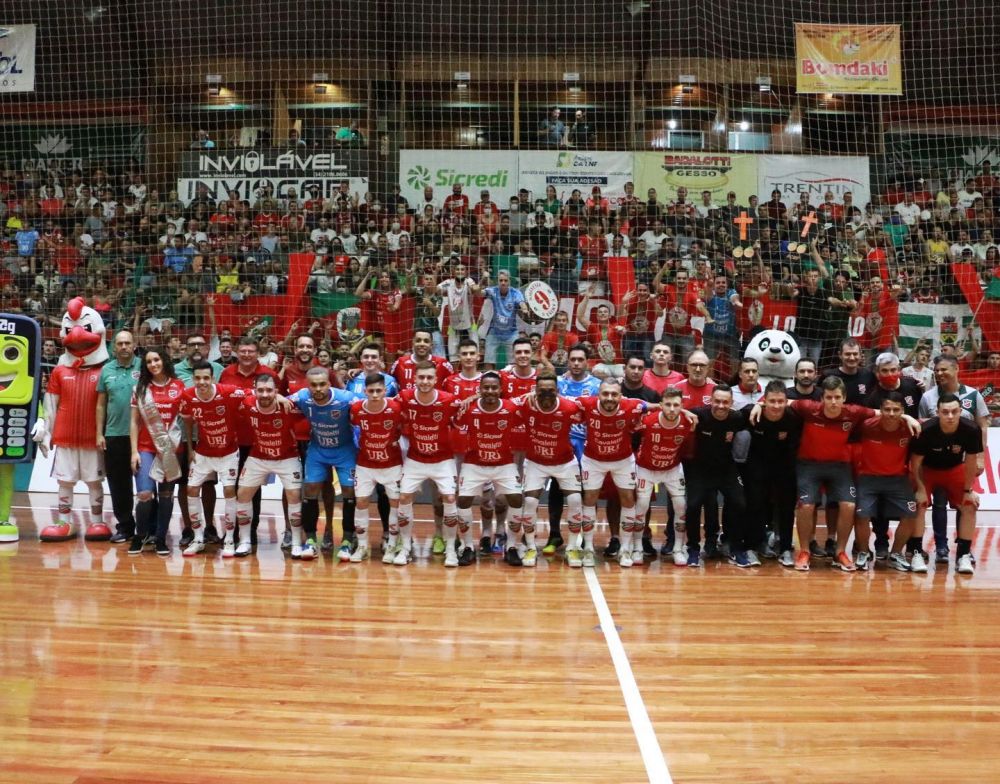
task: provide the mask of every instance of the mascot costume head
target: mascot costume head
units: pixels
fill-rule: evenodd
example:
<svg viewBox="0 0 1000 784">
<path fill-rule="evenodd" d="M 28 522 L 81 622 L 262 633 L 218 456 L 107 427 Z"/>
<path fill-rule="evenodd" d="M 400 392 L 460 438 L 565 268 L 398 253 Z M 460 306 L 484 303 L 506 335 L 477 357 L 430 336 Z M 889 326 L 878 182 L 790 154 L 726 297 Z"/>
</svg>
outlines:
<svg viewBox="0 0 1000 784">
<path fill-rule="evenodd" d="M 109 357 L 106 345 L 106 328 L 100 315 L 93 309 L 87 306 L 85 300 L 80 296 L 69 301 L 66 312 L 63 317 L 60 332 L 64 352 L 58 364 L 76 367 L 89 367 L 105 363 Z"/>
<path fill-rule="evenodd" d="M 752 332 L 743 357 L 756 360 L 758 364 L 760 383 L 765 386 L 772 380 L 780 380 L 787 386 L 791 386 L 794 382 L 795 367 L 801 356 L 797 341 L 792 333 L 771 329 L 761 329 Z"/>
</svg>

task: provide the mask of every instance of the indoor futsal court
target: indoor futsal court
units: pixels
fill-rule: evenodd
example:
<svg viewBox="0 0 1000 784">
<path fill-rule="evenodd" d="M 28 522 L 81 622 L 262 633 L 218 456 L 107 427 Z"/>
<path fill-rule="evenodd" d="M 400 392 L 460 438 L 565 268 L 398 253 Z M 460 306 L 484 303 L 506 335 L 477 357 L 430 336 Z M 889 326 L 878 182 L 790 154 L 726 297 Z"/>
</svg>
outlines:
<svg viewBox="0 0 1000 784">
<path fill-rule="evenodd" d="M 625 571 L 609 560 L 593 570 L 567 568 L 559 559 L 542 559 L 534 571 L 483 559 L 470 568 L 445 570 L 439 558 L 419 557 L 405 569 L 380 563 L 293 562 L 279 551 L 280 508 L 266 501 L 258 553 L 224 562 L 211 547 L 200 559 L 133 557 L 107 543 L 38 544 L 34 528 L 50 522 L 53 496 L 18 493 L 14 501 L 23 539 L 0 556 L 2 674 L 0 678 L 0 782 L 45 783 L 384 782 L 983 782 L 996 780 L 994 744 L 1000 715 L 997 616 L 1000 575 L 996 513 L 986 514 L 973 546 L 979 569 L 971 579 L 955 575 L 953 564 L 917 576 L 886 569 L 845 574 L 816 565 L 805 575 L 770 562 L 752 571 L 713 561 L 701 570 L 681 569 L 662 561 Z M 424 508 L 417 535 L 422 552 L 428 549 L 431 526 Z"/>
</svg>

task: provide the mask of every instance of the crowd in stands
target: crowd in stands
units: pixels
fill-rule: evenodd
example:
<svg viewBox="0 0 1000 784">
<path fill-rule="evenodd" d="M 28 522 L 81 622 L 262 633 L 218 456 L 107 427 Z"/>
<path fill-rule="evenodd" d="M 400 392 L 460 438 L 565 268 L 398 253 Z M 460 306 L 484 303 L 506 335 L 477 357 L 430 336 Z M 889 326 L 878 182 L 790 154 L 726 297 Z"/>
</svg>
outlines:
<svg viewBox="0 0 1000 784">
<path fill-rule="evenodd" d="M 878 314 L 861 344 L 872 351 L 895 348 L 897 327 L 891 314 L 896 302 L 964 303 L 949 262 L 967 261 L 975 265 L 985 286 L 1000 261 L 994 234 L 1000 199 L 1000 183 L 986 162 L 978 175 L 955 182 L 909 177 L 897 180 L 873 204 L 856 204 L 851 193 L 790 197 L 777 191 L 741 202 L 732 192 L 721 205 L 708 192 L 638 193 L 629 183 L 623 196 L 610 198 L 595 186 L 591 192 L 524 191 L 504 202 L 487 190 L 469 195 L 459 184 L 444 193 L 427 186 L 418 202 L 410 204 L 397 187 L 383 195 L 353 192 L 345 180 L 329 199 L 316 192 L 261 193 L 253 205 L 233 195 L 217 203 L 203 187 L 190 204 L 181 204 L 176 191 L 151 186 L 140 171 L 116 172 L 101 166 L 67 173 L 4 170 L 0 179 L 0 311 L 29 313 L 47 327 L 56 328 L 69 298 L 83 294 L 111 329 L 131 327 L 140 346 L 164 344 L 191 331 L 210 329 L 212 304 L 223 297 L 251 309 L 254 296 L 283 293 L 288 283 L 288 253 L 316 254 L 307 289 L 315 293 L 367 293 L 388 302 L 387 319 L 403 297 L 415 297 L 414 319 L 432 323 L 450 305 L 442 283 L 453 279 L 459 266 L 476 288 L 498 282 L 489 279 L 495 256 L 507 256 L 522 286 L 535 278 L 548 282 L 558 296 L 607 295 L 610 259 L 630 258 L 636 287 L 614 324 L 628 345 L 651 346 L 651 319 L 666 311 L 665 337 L 674 340 L 678 362 L 693 345 L 690 317 L 705 318 L 704 340 L 721 348 L 738 344 L 758 301 L 798 300 L 802 353 L 831 361 L 851 316 Z M 323 327 L 326 353 L 344 356 L 346 350 L 333 327 Z M 750 220 L 745 241 L 735 220 L 744 212 Z"/>
</svg>

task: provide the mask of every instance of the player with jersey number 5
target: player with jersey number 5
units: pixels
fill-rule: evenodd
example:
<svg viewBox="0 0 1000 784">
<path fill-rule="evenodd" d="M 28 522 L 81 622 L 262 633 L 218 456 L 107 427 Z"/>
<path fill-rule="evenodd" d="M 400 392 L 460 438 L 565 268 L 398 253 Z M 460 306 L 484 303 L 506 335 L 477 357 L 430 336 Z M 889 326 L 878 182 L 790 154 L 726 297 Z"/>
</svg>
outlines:
<svg viewBox="0 0 1000 784">
<path fill-rule="evenodd" d="M 383 487 L 389 503 L 388 526 L 388 539 L 383 550 L 383 563 L 405 565 L 408 560 L 401 546 L 398 512 L 400 482 L 402 475 L 402 456 L 400 445 L 402 426 L 402 412 L 398 400 L 387 397 L 387 377 L 379 372 L 371 372 L 364 376 L 365 399 L 356 401 L 351 406 L 351 422 L 359 434 L 355 483 L 356 506 L 355 527 L 358 543 L 350 558 L 351 563 L 359 563 L 370 558 L 369 537 L 369 500 L 379 484 Z"/>
</svg>

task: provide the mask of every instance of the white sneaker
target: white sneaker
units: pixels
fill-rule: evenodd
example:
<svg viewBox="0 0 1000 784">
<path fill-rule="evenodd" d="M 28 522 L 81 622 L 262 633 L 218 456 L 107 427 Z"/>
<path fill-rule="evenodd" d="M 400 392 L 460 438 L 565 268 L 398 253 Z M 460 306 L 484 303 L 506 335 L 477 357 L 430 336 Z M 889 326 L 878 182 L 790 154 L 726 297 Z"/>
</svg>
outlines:
<svg viewBox="0 0 1000 784">
<path fill-rule="evenodd" d="M 291 558 L 296 559 L 301 559 L 303 549 L 301 544 L 295 543 L 297 544 L 292 544 L 290 550 Z"/>
<path fill-rule="evenodd" d="M 369 548 L 367 545 L 361 545 L 359 544 L 350 556 L 350 563 L 360 563 L 369 559 L 370 555 Z"/>
<path fill-rule="evenodd" d="M 672 557 L 674 565 L 680 567 L 687 567 L 687 552 L 683 545 L 678 547 L 675 543 L 675 547 L 672 553 Z"/>
<path fill-rule="evenodd" d="M 596 567 L 596 555 L 594 551 L 590 549 L 586 549 L 583 551 L 582 562 L 582 566 L 585 567 L 592 568 Z"/>
<path fill-rule="evenodd" d="M 337 551 L 337 559 L 341 562 L 347 562 L 351 560 L 351 543 L 343 540 Z"/>
<path fill-rule="evenodd" d="M 235 557 L 244 557 L 249 556 L 252 552 L 252 545 L 249 539 L 244 539 L 236 546 L 235 553 Z"/>
<path fill-rule="evenodd" d="M 311 561 L 317 558 L 317 549 L 315 541 L 310 538 L 301 547 L 300 559 L 304 561 Z"/>
<path fill-rule="evenodd" d="M 965 554 L 958 558 L 956 562 L 956 573 L 963 574 L 970 575 L 975 573 L 975 565 L 970 554 Z"/>
<path fill-rule="evenodd" d="M 392 562 L 394 565 L 401 566 L 407 565 L 410 561 L 410 553 L 407 547 L 403 543 L 399 543 L 396 548 Z"/>
<path fill-rule="evenodd" d="M 202 553 L 205 549 L 205 545 L 203 541 L 193 540 L 183 551 L 182 555 L 185 557 L 192 557 Z"/>
<path fill-rule="evenodd" d="M 619 566 L 623 568 L 628 568 L 632 567 L 633 563 L 633 557 L 631 552 L 627 551 L 622 551 L 619 556 Z"/>
<path fill-rule="evenodd" d="M 782 567 L 790 568 L 794 568 L 794 556 L 791 550 L 786 550 L 781 552 L 778 561 Z"/>
<path fill-rule="evenodd" d="M 634 564 L 644 564 L 645 555 L 642 548 L 641 543 L 636 547 L 634 547 L 631 553 L 631 558 Z"/>
<path fill-rule="evenodd" d="M 922 551 L 917 550 L 912 554 L 910 562 L 910 570 L 915 573 L 927 573 L 928 567 L 926 559 Z"/>
<path fill-rule="evenodd" d="M 222 558 L 233 558 L 235 555 L 235 544 L 229 540 L 228 542 L 224 542 L 222 550 Z"/>
<path fill-rule="evenodd" d="M 565 552 L 566 560 L 569 567 L 576 568 L 583 567 L 582 551 L 574 548 L 575 549 L 567 549 Z"/>
<path fill-rule="evenodd" d="M 445 554 L 444 565 L 446 567 L 456 567 L 459 565 L 457 551 L 453 548 L 447 550 Z"/>
<path fill-rule="evenodd" d="M 870 551 L 866 549 L 862 549 L 857 554 L 854 561 L 856 570 L 865 571 L 871 566 L 873 559 Z"/>
<path fill-rule="evenodd" d="M 395 545 L 391 546 L 385 545 L 383 547 L 382 563 L 387 564 L 393 564 L 397 551 L 397 547 L 401 547 L 401 545 Z"/>
<path fill-rule="evenodd" d="M 522 567 L 535 567 L 537 559 L 537 549 L 533 547 L 527 549 L 522 557 Z"/>
</svg>

